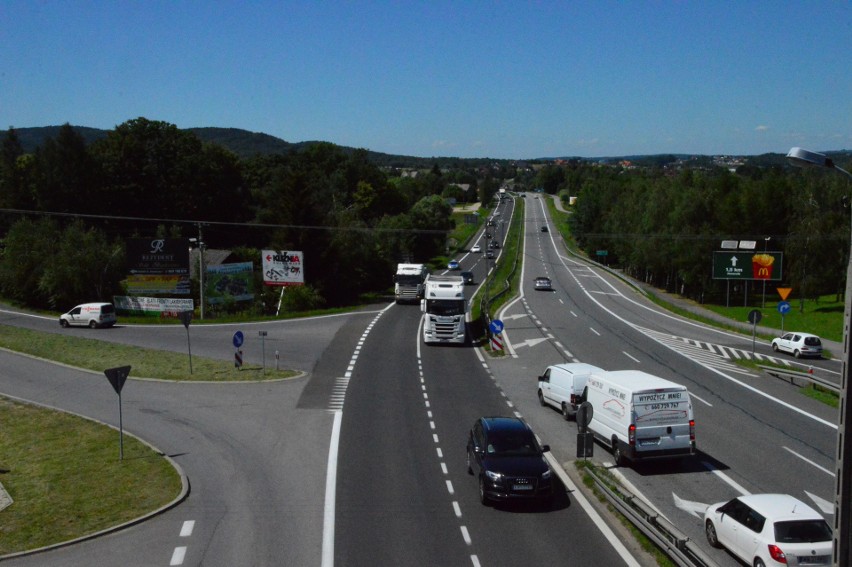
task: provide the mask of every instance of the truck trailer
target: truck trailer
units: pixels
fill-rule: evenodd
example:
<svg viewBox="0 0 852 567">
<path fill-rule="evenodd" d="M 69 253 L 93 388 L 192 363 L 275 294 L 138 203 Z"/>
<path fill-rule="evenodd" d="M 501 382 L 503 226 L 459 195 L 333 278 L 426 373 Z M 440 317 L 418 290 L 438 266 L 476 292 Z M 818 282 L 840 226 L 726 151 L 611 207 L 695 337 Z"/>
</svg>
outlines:
<svg viewBox="0 0 852 567">
<path fill-rule="evenodd" d="M 466 336 L 466 320 L 467 304 L 464 292 L 464 280 L 461 276 L 453 275 L 430 275 L 425 279 L 425 296 L 421 303 L 421 309 L 423 313 L 423 335 L 425 344 L 440 343 L 464 343 Z"/>
</svg>

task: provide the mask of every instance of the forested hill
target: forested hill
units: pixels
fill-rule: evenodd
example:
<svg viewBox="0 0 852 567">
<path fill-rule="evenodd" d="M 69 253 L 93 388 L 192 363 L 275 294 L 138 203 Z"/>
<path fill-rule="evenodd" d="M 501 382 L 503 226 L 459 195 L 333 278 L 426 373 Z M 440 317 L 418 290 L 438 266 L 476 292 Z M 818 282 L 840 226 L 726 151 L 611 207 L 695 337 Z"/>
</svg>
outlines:
<svg viewBox="0 0 852 567">
<path fill-rule="evenodd" d="M 294 151 L 299 152 L 319 141 L 305 141 L 292 143 L 264 133 L 257 133 L 235 128 L 199 127 L 185 129 L 195 134 L 202 141 L 219 145 L 229 150 L 242 159 L 250 158 L 259 155 L 285 154 Z M 476 159 L 464 159 L 448 157 L 435 157 L 425 158 L 387 154 L 368 150 L 368 156 L 371 162 L 380 166 L 423 168 L 430 168 L 437 163 L 441 167 L 459 167 L 462 161 L 466 166 L 513 160 L 496 160 L 484 158 Z M 62 126 L 47 126 L 43 127 L 32 127 L 14 128 L 25 152 L 30 153 L 44 144 L 45 140 L 56 137 Z M 71 127 L 83 137 L 87 144 L 106 137 L 108 130 L 79 126 Z M 338 146 L 348 155 L 357 148 Z"/>
</svg>

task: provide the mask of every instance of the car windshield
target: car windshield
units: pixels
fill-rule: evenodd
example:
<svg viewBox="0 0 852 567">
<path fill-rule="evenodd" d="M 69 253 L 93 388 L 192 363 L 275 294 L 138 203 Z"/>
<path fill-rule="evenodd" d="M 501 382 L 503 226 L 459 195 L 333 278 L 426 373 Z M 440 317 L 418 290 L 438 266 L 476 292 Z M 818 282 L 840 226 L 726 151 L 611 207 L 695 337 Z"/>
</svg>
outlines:
<svg viewBox="0 0 852 567">
<path fill-rule="evenodd" d="M 493 432 L 488 439 L 487 454 L 494 456 L 530 456 L 540 454 L 534 438 L 529 432 Z"/>
<path fill-rule="evenodd" d="M 823 520 L 801 520 L 799 521 L 792 521 L 776 522 L 774 525 L 776 542 L 781 543 L 803 543 L 832 541 L 832 531 L 828 524 Z"/>
</svg>

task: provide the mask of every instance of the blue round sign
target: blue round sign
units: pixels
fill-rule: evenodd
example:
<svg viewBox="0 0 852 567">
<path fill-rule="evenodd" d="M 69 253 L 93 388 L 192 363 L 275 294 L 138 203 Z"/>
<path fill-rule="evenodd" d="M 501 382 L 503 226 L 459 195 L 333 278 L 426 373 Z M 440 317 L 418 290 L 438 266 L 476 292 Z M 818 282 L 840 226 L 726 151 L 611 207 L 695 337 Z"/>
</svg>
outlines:
<svg viewBox="0 0 852 567">
<path fill-rule="evenodd" d="M 787 313 L 791 310 L 791 306 L 789 302 L 785 301 L 780 301 L 777 306 L 777 309 L 779 313 L 783 315 Z"/>
<path fill-rule="evenodd" d="M 236 331 L 233 337 L 233 344 L 235 348 L 239 348 L 243 344 L 244 340 L 244 336 L 242 332 L 240 331 Z"/>
<path fill-rule="evenodd" d="M 491 332 L 497 334 L 501 333 L 504 328 L 504 323 L 500 320 L 496 319 L 490 322 L 489 328 Z"/>
</svg>

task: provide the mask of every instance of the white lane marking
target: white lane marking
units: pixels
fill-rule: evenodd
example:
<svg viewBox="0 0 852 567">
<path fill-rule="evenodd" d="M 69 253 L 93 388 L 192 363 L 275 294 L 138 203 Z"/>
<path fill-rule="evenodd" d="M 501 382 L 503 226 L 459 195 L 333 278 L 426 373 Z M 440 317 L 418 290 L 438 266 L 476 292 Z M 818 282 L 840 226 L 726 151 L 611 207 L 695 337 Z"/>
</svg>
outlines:
<svg viewBox="0 0 852 567">
<path fill-rule="evenodd" d="M 467 545 L 471 545 L 472 542 L 466 526 L 462 525 L 461 528 L 462 535 L 464 540 Z"/>
<path fill-rule="evenodd" d="M 480 567 L 480 563 L 477 555 L 471 555 L 471 557 L 472 565 L 475 567 Z"/>
<path fill-rule="evenodd" d="M 622 542 L 622 538 L 616 535 L 600 515 L 574 483 L 561 466 L 561 465 L 550 452 L 546 452 L 544 455 L 551 468 L 559 478 L 567 490 L 581 506 L 588 516 L 629 567 L 641 567 L 640 564 L 632 555 Z"/>
<path fill-rule="evenodd" d="M 832 477 L 836 477 L 835 473 L 817 464 L 813 461 L 804 457 L 804 456 L 800 454 L 785 446 L 781 446 L 784 449 L 805 462 L 824 472 Z"/>
<path fill-rule="evenodd" d="M 443 462 L 440 463 L 443 474 L 446 475 L 448 474 L 448 470 L 446 464 Z"/>
<path fill-rule="evenodd" d="M 709 407 L 713 407 L 713 405 L 707 401 L 699 397 L 692 392 L 689 392 L 690 398 L 692 398 L 696 399 L 700 401 Z"/>
<path fill-rule="evenodd" d="M 191 536 L 194 528 L 195 522 L 194 520 L 184 521 L 180 533 L 180 537 L 187 537 Z"/>
<path fill-rule="evenodd" d="M 457 501 L 453 501 L 452 503 L 454 511 L 456 517 L 460 518 L 462 517 L 462 513 L 459 505 Z"/>
<path fill-rule="evenodd" d="M 716 475 L 722 480 L 741 494 L 744 495 L 748 495 L 751 493 L 728 476 L 717 469 L 713 464 L 708 462 L 702 461 L 702 464 L 707 470 Z"/>
<path fill-rule="evenodd" d="M 450 495 L 454 495 L 455 494 L 453 485 L 451 481 L 447 479 L 446 483 L 447 489 Z"/>
<path fill-rule="evenodd" d="M 175 566 L 182 565 L 185 559 L 187 548 L 188 547 L 182 546 L 176 547 L 171 558 L 170 562 L 170 566 Z"/>
<path fill-rule="evenodd" d="M 601 334 L 593 328 L 591 326 L 589 329 L 594 333 L 599 336 L 601 336 Z"/>
<path fill-rule="evenodd" d="M 624 355 L 636 362 L 640 364 L 640 360 L 626 352 L 627 351 L 622 351 Z"/>
<path fill-rule="evenodd" d="M 334 538 L 335 524 L 337 460 L 343 411 L 339 410 L 334 412 L 334 419 L 329 450 L 325 496 L 322 549 L 322 567 L 334 567 Z"/>
</svg>

